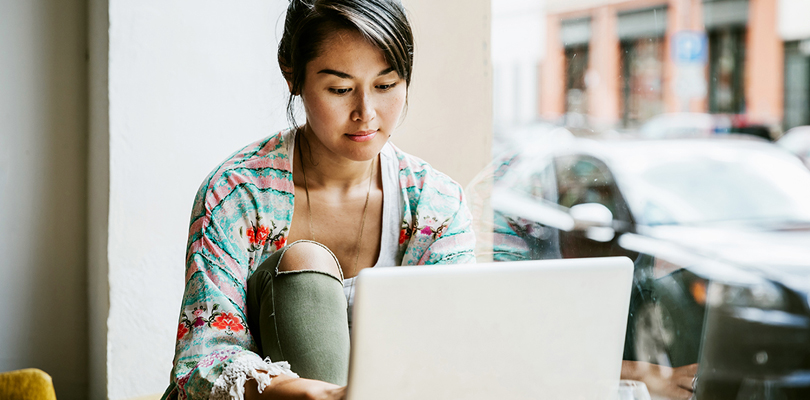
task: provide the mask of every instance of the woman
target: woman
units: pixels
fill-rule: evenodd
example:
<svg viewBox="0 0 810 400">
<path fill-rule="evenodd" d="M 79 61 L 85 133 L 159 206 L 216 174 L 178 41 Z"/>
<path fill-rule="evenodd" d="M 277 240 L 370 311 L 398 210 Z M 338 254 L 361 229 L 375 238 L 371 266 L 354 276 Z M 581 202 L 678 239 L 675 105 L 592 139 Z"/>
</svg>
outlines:
<svg viewBox="0 0 810 400">
<path fill-rule="evenodd" d="M 293 100 L 300 96 L 306 115 L 306 124 L 274 134 L 237 152 L 212 172 L 198 192 L 192 213 L 187 256 L 186 284 L 177 337 L 172 383 L 163 398 L 259 399 L 308 398 L 342 398 L 345 394 L 349 344 L 349 320 L 354 278 L 363 267 L 473 262 L 474 239 L 469 212 L 457 184 L 422 161 L 406 154 L 388 142 L 401 118 L 411 77 L 413 37 L 403 9 L 398 0 L 291 0 L 277 57 L 290 91 L 288 111 L 292 119 Z"/>
</svg>

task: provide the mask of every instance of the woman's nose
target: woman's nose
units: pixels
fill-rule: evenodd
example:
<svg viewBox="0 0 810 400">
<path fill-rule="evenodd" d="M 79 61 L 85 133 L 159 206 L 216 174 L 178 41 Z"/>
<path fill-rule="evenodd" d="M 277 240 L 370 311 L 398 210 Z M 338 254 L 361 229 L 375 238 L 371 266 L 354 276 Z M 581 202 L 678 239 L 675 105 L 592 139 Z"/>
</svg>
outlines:
<svg viewBox="0 0 810 400">
<path fill-rule="evenodd" d="M 363 122 L 374 120 L 376 113 L 373 102 L 372 96 L 368 92 L 360 94 L 358 97 L 357 103 L 352 113 L 352 121 Z"/>
</svg>

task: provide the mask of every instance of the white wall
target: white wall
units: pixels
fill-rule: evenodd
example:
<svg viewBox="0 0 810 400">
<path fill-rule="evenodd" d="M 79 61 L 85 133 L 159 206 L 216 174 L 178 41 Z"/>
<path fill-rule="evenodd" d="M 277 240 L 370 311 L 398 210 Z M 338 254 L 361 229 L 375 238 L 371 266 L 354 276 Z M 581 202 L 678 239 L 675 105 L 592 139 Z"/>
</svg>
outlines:
<svg viewBox="0 0 810 400">
<path fill-rule="evenodd" d="M 778 17 L 777 28 L 782 39 L 786 41 L 795 40 L 800 40 L 810 38 L 810 24 L 807 23 L 807 18 L 810 13 L 810 1 L 804 0 L 778 0 Z"/>
<path fill-rule="evenodd" d="M 91 177 L 90 197 L 91 277 L 91 398 L 123 399 L 163 392 L 168 382 L 184 275 L 184 256 L 189 216 L 194 194 L 205 175 L 223 159 L 242 146 L 287 126 L 285 115 L 286 88 L 276 62 L 275 53 L 287 0 L 256 0 L 228 3 L 212 0 L 139 0 L 92 0 L 91 5 Z M 453 0 L 436 4 L 428 0 L 412 0 L 405 3 L 415 23 L 417 47 L 416 71 L 412 83 L 408 116 L 394 140 L 404 149 L 425 158 L 464 184 L 488 161 L 491 118 L 489 62 L 489 2 Z"/>
<path fill-rule="evenodd" d="M 0 0 L 0 256 L 0 372 L 29 367 L 41 368 L 52 376 L 59 400 L 85 399 L 87 395 L 86 224 L 87 91 L 86 66 L 86 2 L 82 0 L 49 1 L 41 0 Z"/>
<path fill-rule="evenodd" d="M 94 353 L 93 365 L 105 367 L 93 370 L 93 398 L 120 399 L 162 392 L 168 384 L 184 276 L 184 256 L 190 212 L 195 192 L 208 172 L 227 156 L 247 144 L 286 126 L 284 110 L 286 86 L 275 61 L 276 29 L 285 2 L 256 0 L 233 3 L 206 1 L 113 0 L 93 4 L 109 11 L 92 13 L 109 27 L 107 85 L 108 107 L 108 125 L 94 125 L 94 136 L 103 145 L 105 132 L 108 136 L 108 164 L 104 166 L 104 154 L 98 154 L 97 170 L 109 169 L 106 265 L 96 266 L 96 273 L 106 274 L 107 285 L 95 283 L 92 297 L 103 300 L 108 289 L 109 313 L 100 307 L 92 318 L 107 321 L 93 325 L 92 337 L 106 343 L 106 351 Z M 104 112 L 105 102 L 93 103 Z M 103 80 L 103 72 L 91 79 Z M 106 51 L 101 45 L 93 51 Z"/>
</svg>

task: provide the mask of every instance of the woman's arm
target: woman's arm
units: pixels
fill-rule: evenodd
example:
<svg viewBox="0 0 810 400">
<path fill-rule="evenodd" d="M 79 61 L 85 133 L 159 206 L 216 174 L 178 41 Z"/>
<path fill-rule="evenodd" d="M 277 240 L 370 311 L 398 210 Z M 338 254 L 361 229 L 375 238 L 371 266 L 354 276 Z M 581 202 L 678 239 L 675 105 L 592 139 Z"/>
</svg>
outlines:
<svg viewBox="0 0 810 400">
<path fill-rule="evenodd" d="M 342 387 L 329 383 L 321 381 L 293 377 L 281 374 L 273 378 L 270 384 L 259 394 L 258 387 L 258 382 L 255 380 L 248 380 L 245 385 L 245 400 L 337 400 L 341 400 L 345 399 L 346 393 L 346 386 Z"/>
<path fill-rule="evenodd" d="M 697 372 L 698 364 L 693 364 L 675 368 L 672 368 L 644 362 L 634 361 L 622 361 L 621 378 L 640 381 L 645 383 L 652 395 L 658 396 L 662 396 L 668 399 L 681 399 L 685 400 L 691 398 L 694 389 L 693 386 L 694 378 Z"/>
<path fill-rule="evenodd" d="M 288 161 L 278 152 L 284 148 L 280 135 L 275 135 L 246 147 L 227 160 L 210 174 L 197 193 L 192 211 L 186 259 L 186 284 L 181 306 L 172 376 L 174 394 L 168 392 L 168 397 L 227 399 L 241 400 L 245 383 L 252 380 L 264 385 L 272 382 L 271 376 L 294 375 L 286 363 L 266 361 L 256 353 L 256 346 L 246 324 L 246 281 L 254 267 L 283 244 L 292 213 L 292 182 Z M 257 371 L 268 371 L 270 376 Z"/>
</svg>

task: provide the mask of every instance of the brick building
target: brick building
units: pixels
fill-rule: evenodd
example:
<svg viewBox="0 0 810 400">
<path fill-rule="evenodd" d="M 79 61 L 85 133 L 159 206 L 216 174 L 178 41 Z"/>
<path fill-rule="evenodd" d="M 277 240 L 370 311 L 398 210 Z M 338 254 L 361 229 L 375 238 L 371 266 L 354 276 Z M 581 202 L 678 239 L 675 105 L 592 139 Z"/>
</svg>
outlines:
<svg viewBox="0 0 810 400">
<path fill-rule="evenodd" d="M 736 123 L 789 127 L 810 122 L 810 39 L 810 29 L 805 21 L 810 15 L 810 1 L 796 0 L 547 0 L 545 54 L 540 70 L 539 116 L 544 119 L 560 121 L 565 115 L 586 114 L 595 127 L 636 127 L 657 113 L 696 112 L 730 115 Z M 689 35 L 698 39 L 690 44 L 682 38 Z M 691 56 L 684 56 L 684 50 L 695 50 Z"/>
</svg>

